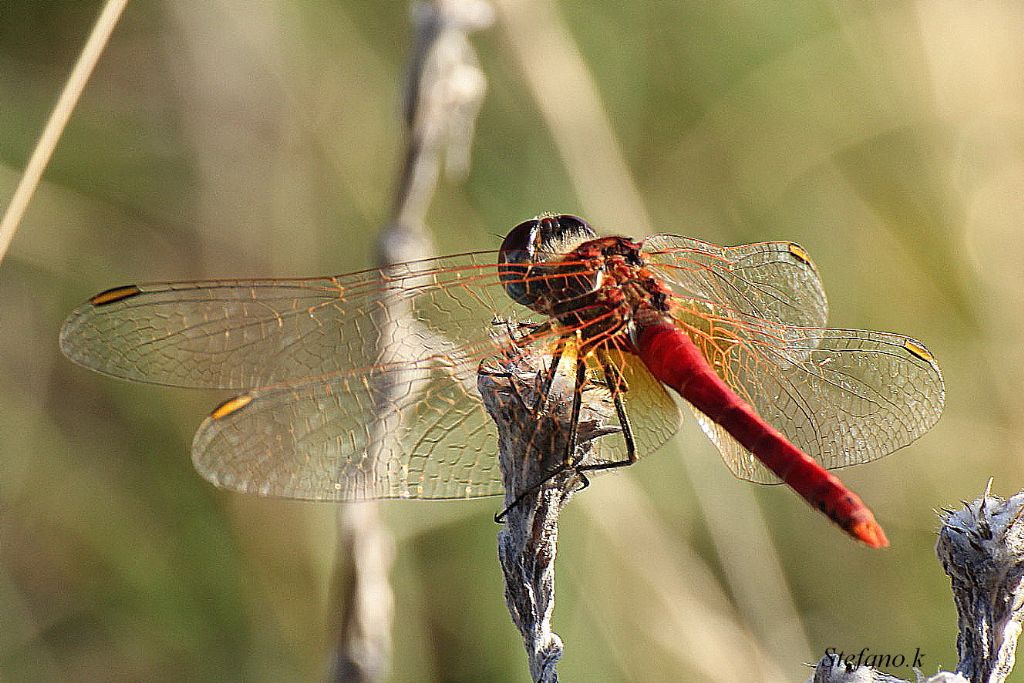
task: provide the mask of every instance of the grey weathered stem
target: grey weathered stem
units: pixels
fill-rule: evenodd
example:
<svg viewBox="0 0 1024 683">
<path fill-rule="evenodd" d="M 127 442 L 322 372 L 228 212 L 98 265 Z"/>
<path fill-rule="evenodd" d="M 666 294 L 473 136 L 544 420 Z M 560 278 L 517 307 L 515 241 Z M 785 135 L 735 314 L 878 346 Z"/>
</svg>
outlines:
<svg viewBox="0 0 1024 683">
<path fill-rule="evenodd" d="M 558 680 L 556 666 L 563 650 L 562 640 L 550 628 L 554 602 L 554 574 L 559 512 L 583 482 L 574 469 L 567 469 L 541 485 L 564 462 L 570 425 L 571 392 L 560 389 L 557 382 L 543 410 L 534 411 L 543 360 L 512 349 L 506 357 L 493 359 L 481 369 L 477 382 L 485 405 L 497 425 L 499 434 L 499 463 L 502 471 L 508 509 L 504 527 L 498 537 L 499 559 L 504 574 L 506 602 L 513 621 L 522 635 L 533 681 L 553 682 Z M 597 420 L 581 419 L 575 458 L 582 462 L 590 455 L 593 439 L 603 434 Z"/>
<path fill-rule="evenodd" d="M 1020 523 L 1024 508 L 1024 493 L 1020 493 L 1005 501 L 992 495 L 986 495 L 958 512 L 945 512 L 936 550 L 945 571 L 950 577 L 958 614 L 958 653 L 961 660 L 956 671 L 973 683 L 996 683 L 1005 679 L 1014 665 L 1016 644 L 1021 631 L 1022 609 L 1024 602 L 1024 526 Z"/>
<path fill-rule="evenodd" d="M 903 679 L 897 678 L 874 670 L 866 666 L 848 666 L 842 662 L 834 655 L 826 655 L 816 666 L 814 674 L 808 683 L 908 683 Z M 954 674 L 941 673 L 926 680 L 923 679 L 917 683 L 963 683 L 965 682 Z"/>
<path fill-rule="evenodd" d="M 513 621 L 522 635 L 533 681 L 553 682 L 558 680 L 556 666 L 563 648 L 561 639 L 551 629 L 551 620 L 554 604 L 554 564 L 556 553 L 558 515 L 577 485 L 571 472 L 556 477 L 546 484 L 529 492 L 507 512 L 504 529 L 498 535 L 499 561 L 503 570 L 506 602 Z M 499 429 L 499 458 L 506 492 L 505 505 L 513 505 L 516 492 L 524 491 L 544 478 L 545 472 L 558 466 L 553 453 L 564 452 L 568 410 L 563 401 L 552 405 L 543 415 L 533 416 L 530 409 L 537 379 L 536 368 L 520 367 L 510 361 L 506 368 L 508 374 L 481 372 L 478 384 L 484 403 Z"/>
<path fill-rule="evenodd" d="M 1024 530 L 1021 519 L 1024 514 L 1024 491 L 1006 500 L 990 494 L 988 488 L 981 498 L 956 511 L 944 511 L 936 551 L 943 568 L 950 577 L 952 590 L 958 614 L 958 652 L 960 660 L 955 674 L 942 673 L 927 679 L 928 683 L 967 681 L 971 683 L 1001 683 L 1013 669 L 1016 646 L 1024 616 Z M 812 681 L 816 683 L 851 683 L 855 681 L 898 681 L 893 678 L 864 678 L 873 673 L 864 667 L 850 671 L 826 658 L 819 663 Z"/>
<path fill-rule="evenodd" d="M 393 540 L 381 517 L 375 504 L 365 503 L 339 509 L 337 524 L 338 535 L 333 587 L 338 605 L 337 639 L 332 665 L 331 679 L 337 681 L 376 681 L 385 679 L 390 661 L 390 632 L 393 599 L 387 577 L 394 552 Z"/>
<path fill-rule="evenodd" d="M 415 42 L 410 61 L 405 100 L 406 145 L 390 219 L 378 237 L 378 265 L 384 268 L 399 262 L 429 257 L 433 249 L 425 231 L 426 214 L 435 190 L 442 149 L 447 151 L 448 167 L 464 174 L 475 121 L 487 85 L 467 37 L 470 31 L 488 26 L 492 17 L 490 6 L 480 0 L 437 0 L 433 5 L 415 4 L 413 13 Z M 390 659 L 390 632 L 393 600 L 387 578 L 392 558 L 392 541 L 374 503 L 339 509 L 337 550 L 333 584 L 338 608 L 336 643 L 332 663 L 333 681 L 375 681 L 385 679 Z M 375 320 L 381 340 L 395 339 L 402 320 L 408 321 L 413 314 L 405 300 L 385 300 Z M 387 431 L 387 407 L 394 404 L 384 393 L 380 393 L 378 419 L 371 429 Z M 399 361 L 391 348 L 379 348 L 381 362 Z M 383 443 L 383 437 L 370 442 Z"/>
</svg>

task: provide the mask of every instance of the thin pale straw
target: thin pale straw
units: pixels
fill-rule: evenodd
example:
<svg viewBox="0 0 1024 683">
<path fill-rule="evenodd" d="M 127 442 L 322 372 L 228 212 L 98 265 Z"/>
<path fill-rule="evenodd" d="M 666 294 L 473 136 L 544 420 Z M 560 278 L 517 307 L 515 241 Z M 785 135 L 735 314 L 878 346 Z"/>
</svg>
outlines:
<svg viewBox="0 0 1024 683">
<path fill-rule="evenodd" d="M 116 25 L 129 0 L 108 0 L 94 26 L 36 145 L 0 224 L 0 261 L 2 261 L 47 165 L 84 88 Z"/>
</svg>

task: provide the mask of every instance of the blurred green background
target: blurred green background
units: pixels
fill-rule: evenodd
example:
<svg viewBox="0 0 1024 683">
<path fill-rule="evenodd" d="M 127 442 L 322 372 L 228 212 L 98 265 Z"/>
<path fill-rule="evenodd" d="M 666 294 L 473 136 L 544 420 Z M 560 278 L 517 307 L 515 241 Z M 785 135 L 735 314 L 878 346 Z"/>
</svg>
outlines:
<svg viewBox="0 0 1024 683">
<path fill-rule="evenodd" d="M 723 244 L 779 239 L 799 241 L 814 256 L 830 294 L 832 326 L 900 331 L 923 340 L 940 361 L 947 381 L 947 409 L 935 431 L 895 455 L 842 476 L 874 509 L 894 547 L 881 553 L 856 546 L 787 490 L 735 481 L 691 419 L 674 442 L 626 473 L 601 478 L 563 514 L 554 626 L 567 645 L 560 668 L 565 680 L 800 681 L 826 648 L 923 656 L 924 672 L 955 666 L 955 614 L 945 577 L 934 558 L 935 508 L 978 496 L 990 475 L 1004 497 L 1021 489 L 1024 352 L 1024 8 L 1019 2 L 558 2 L 501 2 L 496 26 L 473 37 L 489 84 L 465 183 L 440 185 L 429 219 L 438 252 L 495 248 L 510 225 L 544 210 L 582 213 L 605 232 L 638 235 L 646 225 Z M 223 395 L 126 384 L 73 367 L 56 347 L 60 322 L 73 307 L 98 290 L 133 281 L 338 273 L 373 265 L 375 232 L 387 217 L 402 144 L 399 95 L 411 41 L 408 2 L 218 2 L 131 3 L 81 102 L 0 273 L 0 680 L 315 680 L 325 673 L 331 645 L 329 596 L 335 537 L 333 506 L 245 497 L 216 490 L 194 473 L 188 455 L 193 430 Z M 457 503 L 389 503 L 383 509 L 397 540 L 393 681 L 520 681 L 529 678 L 519 637 L 506 614 L 495 553 L 494 500 Z M 5 204 L 97 12 L 99 2 L 7 0 L 0 9 L 0 203 Z M 538 98 L 537 78 L 556 79 L 562 96 Z M 587 139 L 593 156 L 572 157 L 570 136 Z M 578 74 L 581 68 L 598 99 L 577 98 Z M 572 60 L 529 60 L 555 47 Z M 607 120 L 614 138 L 595 132 Z"/>
</svg>

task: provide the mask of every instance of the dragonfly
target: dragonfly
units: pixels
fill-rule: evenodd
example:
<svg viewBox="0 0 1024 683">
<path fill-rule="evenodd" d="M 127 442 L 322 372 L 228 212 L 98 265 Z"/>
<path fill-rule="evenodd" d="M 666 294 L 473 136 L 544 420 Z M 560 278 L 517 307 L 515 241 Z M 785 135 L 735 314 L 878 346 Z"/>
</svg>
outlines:
<svg viewBox="0 0 1024 683">
<path fill-rule="evenodd" d="M 496 431 L 477 390 L 477 372 L 496 355 L 531 354 L 546 360 L 536 381 L 543 399 L 557 382 L 570 384 L 575 419 L 585 406 L 604 429 L 584 461 L 574 458 L 575 434 L 570 434 L 559 471 L 591 472 L 623 467 L 656 450 L 675 434 L 683 418 L 675 392 L 689 407 L 736 477 L 758 483 L 784 483 L 854 538 L 874 548 L 889 544 L 870 509 L 829 470 L 872 461 L 911 443 L 936 424 L 944 404 L 944 385 L 937 361 L 920 341 L 898 334 L 826 327 L 827 302 L 817 269 L 805 249 L 786 240 L 723 248 L 694 238 L 663 234 L 643 238 L 601 237 L 577 215 L 546 213 L 516 225 L 497 251 L 465 253 L 330 277 L 199 281 L 128 285 L 98 293 L 69 315 L 59 335 L 63 354 L 81 366 L 118 378 L 168 386 L 235 390 L 201 424 L 191 447 L 198 473 L 219 487 L 255 494 L 309 500 L 462 499 L 503 494 Z"/>
</svg>

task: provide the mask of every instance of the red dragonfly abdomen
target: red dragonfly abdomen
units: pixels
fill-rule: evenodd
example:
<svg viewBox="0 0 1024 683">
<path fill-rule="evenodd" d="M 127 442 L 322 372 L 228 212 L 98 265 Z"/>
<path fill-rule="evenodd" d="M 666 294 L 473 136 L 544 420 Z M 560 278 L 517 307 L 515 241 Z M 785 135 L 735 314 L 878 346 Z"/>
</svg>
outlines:
<svg viewBox="0 0 1024 683">
<path fill-rule="evenodd" d="M 837 478 L 789 441 L 783 434 L 768 424 L 715 373 L 700 350 L 683 330 L 669 323 L 655 323 L 641 328 L 637 341 L 639 356 L 655 377 L 678 392 L 687 401 L 723 428 L 783 481 L 852 536 L 872 547 L 887 547 L 888 542 L 883 531 L 866 505 Z"/>
</svg>

